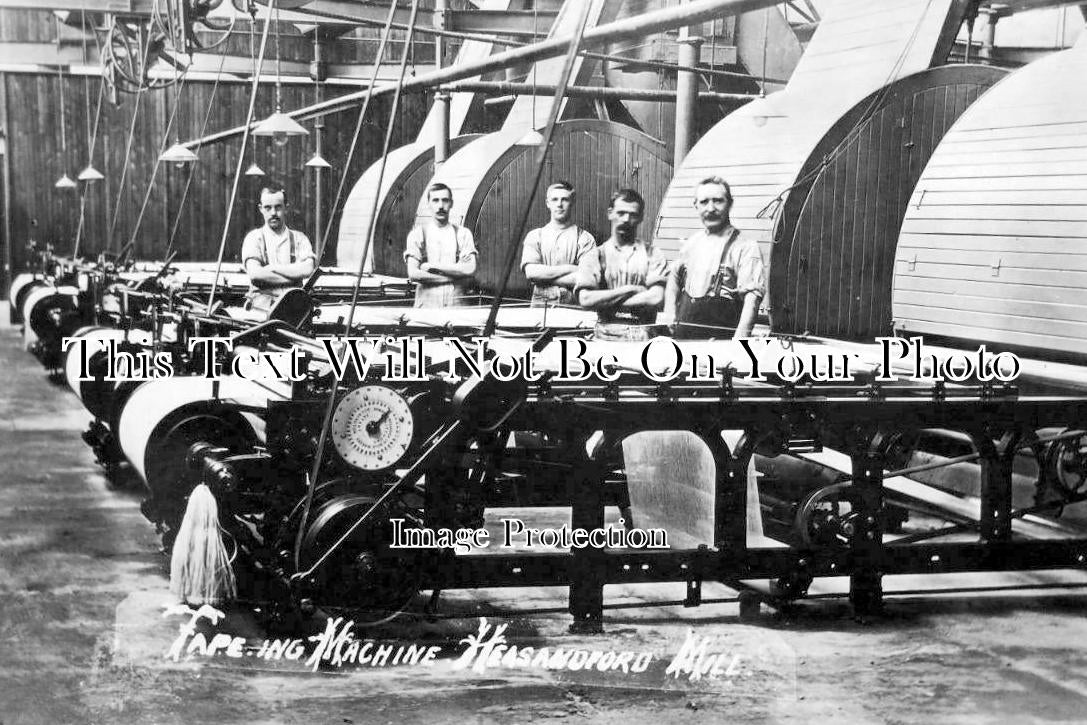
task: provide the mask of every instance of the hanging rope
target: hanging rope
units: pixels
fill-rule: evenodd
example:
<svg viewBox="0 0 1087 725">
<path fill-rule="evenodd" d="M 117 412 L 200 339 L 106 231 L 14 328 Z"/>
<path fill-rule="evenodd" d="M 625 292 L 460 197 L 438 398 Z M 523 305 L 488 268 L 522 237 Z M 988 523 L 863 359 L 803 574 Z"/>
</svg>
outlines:
<svg viewBox="0 0 1087 725">
<path fill-rule="evenodd" d="M 173 249 L 186 201 L 188 192 L 196 171 L 197 166 L 195 163 L 190 165 L 173 224 L 166 249 L 163 255 L 164 260 L 169 259 Z M 226 59 L 226 54 L 222 54 L 219 66 L 200 131 L 200 137 L 204 136 L 210 118 Z M 202 144 L 199 144 L 192 150 L 198 154 Z"/>
<path fill-rule="evenodd" d="M 353 136 L 348 151 L 334 201 L 323 233 L 318 241 L 316 256 L 318 263 L 323 259 L 323 254 L 342 198 L 352 161 L 357 148 L 372 96 L 372 92 L 377 83 L 377 79 L 381 63 L 384 57 L 393 26 L 393 20 L 397 9 L 395 3 L 390 3 L 389 13 L 382 33 L 367 92 L 358 116 Z"/>
<path fill-rule="evenodd" d="M 89 140 L 88 167 L 92 167 L 99 123 L 105 88 L 105 83 L 100 80 L 98 96 L 92 129 L 90 109 L 90 77 L 88 73 L 85 77 L 85 88 L 87 137 Z M 79 253 L 86 221 L 86 199 L 90 184 L 86 182 L 81 189 L 80 196 L 80 204 L 79 221 L 72 252 L 72 258 L 77 260 Z M 87 63 L 86 22 L 85 7 L 81 12 L 81 23 L 83 27 L 82 44 L 82 58 L 85 67 Z"/>
<path fill-rule="evenodd" d="M 161 163 L 161 155 L 168 148 L 170 136 L 180 105 L 180 94 L 187 79 L 183 75 L 177 85 L 177 92 L 174 106 L 171 111 L 165 131 L 156 157 L 139 212 L 128 242 L 125 247 L 126 250 L 134 249 L 138 233 L 153 190 L 156 176 Z"/>
<path fill-rule="evenodd" d="M 307 492 L 294 547 L 294 561 L 296 570 L 301 566 L 301 550 L 324 454 L 327 443 L 339 388 L 339 380 L 334 380 L 327 404 L 311 473 L 308 477 Z M 408 31 L 401 57 L 397 83 L 389 116 L 376 185 L 376 189 L 380 189 L 390 148 L 397 110 L 400 102 L 410 49 L 410 44 L 417 17 L 420 0 L 412 0 Z M 376 208 L 379 194 L 375 194 L 371 216 L 371 223 L 359 262 L 351 303 L 345 324 L 345 335 L 350 335 L 361 282 L 364 275 L 365 262 L 376 225 Z M 311 573 L 338 546 L 339 542 L 331 548 L 310 569 Z M 392 12 L 395 2 L 390 8 L 390 26 Z M 380 60 L 380 56 L 375 62 L 375 69 Z"/>
<path fill-rule="evenodd" d="M 121 208 L 121 201 L 127 179 L 127 174 L 135 133 L 135 128 L 142 98 L 147 89 L 139 88 L 136 93 L 133 112 L 129 128 L 124 158 L 122 164 L 122 173 L 119 183 L 113 217 L 110 224 L 107 245 L 107 250 L 112 250 L 114 246 L 114 235 Z"/>
<path fill-rule="evenodd" d="M 757 219 L 777 216 L 784 203 L 786 195 L 816 178 L 836 158 L 850 148 L 860 136 L 860 131 L 875 110 L 890 93 L 891 85 L 903 66 L 918 36 L 932 5 L 932 0 L 928 0 L 918 19 L 899 54 L 876 94 L 839 144 L 823 157 L 822 161 L 792 184 L 781 191 L 755 215 Z"/>
<path fill-rule="evenodd" d="M 239 152 L 219 248 L 217 258 L 215 272 L 209 294 L 207 305 L 208 309 L 212 308 L 217 290 L 228 235 L 239 184 L 244 164 L 246 146 L 250 138 L 258 86 L 267 44 L 268 34 L 271 23 L 271 13 L 275 6 L 275 0 L 269 0 L 269 11 L 262 34 L 259 53 L 253 80 L 241 146 Z"/>
</svg>

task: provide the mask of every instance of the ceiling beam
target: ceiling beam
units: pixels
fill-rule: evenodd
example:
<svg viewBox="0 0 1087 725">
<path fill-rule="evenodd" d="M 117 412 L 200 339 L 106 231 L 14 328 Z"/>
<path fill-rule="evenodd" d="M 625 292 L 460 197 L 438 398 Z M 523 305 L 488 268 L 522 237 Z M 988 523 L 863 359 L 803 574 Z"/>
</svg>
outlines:
<svg viewBox="0 0 1087 725">
<path fill-rule="evenodd" d="M 423 33 L 441 29 L 458 32 L 523 36 L 546 35 L 557 14 L 554 10 L 542 9 L 536 12 L 516 10 L 448 10 L 443 14 L 433 10 L 419 9 L 417 23 L 418 31 Z M 354 26 L 384 26 L 389 10 L 379 4 L 361 3 L 344 0 L 313 0 L 303 5 L 292 4 L 292 9 L 279 9 L 279 16 L 282 21 L 299 24 L 334 24 Z M 63 12 L 111 13 L 126 16 L 150 16 L 155 0 L 0 0 L 0 8 L 36 10 Z M 240 11 L 230 2 L 225 2 L 208 16 L 225 19 L 249 19 L 249 15 Z M 394 13 L 394 27 L 407 28 L 409 10 L 404 7 Z M 268 11 L 266 4 L 261 4 L 257 17 L 267 17 Z"/>
<path fill-rule="evenodd" d="M 593 86 L 566 86 L 567 97 L 580 97 L 604 100 L 622 100 L 655 101 L 670 103 L 676 102 L 677 92 L 673 90 L 647 89 Z M 494 96 L 522 95 L 553 96 L 557 86 L 526 83 L 467 81 L 458 81 L 447 85 L 439 86 L 438 90 L 448 92 L 463 92 Z M 708 102 L 739 101 L 749 101 L 760 97 L 756 94 L 724 93 L 702 91 L 698 93 L 698 100 Z"/>
<path fill-rule="evenodd" d="M 119 14 L 151 14 L 153 0 L 86 0 L 85 4 L 77 0 L 0 0 L 0 8 L 55 11 L 79 12 L 84 10 L 88 13 L 105 12 Z"/>
<path fill-rule="evenodd" d="M 548 10 L 531 11 L 515 10 L 469 10 L 465 11 L 447 10 L 443 13 L 433 10 L 419 9 L 417 23 L 421 30 L 427 28 L 444 29 L 462 32 L 515 35 L 546 35 L 558 12 Z M 353 21 L 366 25 L 384 25 L 388 15 L 388 9 L 377 4 L 363 4 L 346 0 L 313 0 L 308 3 L 295 7 L 294 12 L 301 14 L 311 13 L 315 15 Z M 407 7 L 395 11 L 393 15 L 394 27 L 407 28 L 410 12 Z"/>
<path fill-rule="evenodd" d="M 1038 10 L 1083 5 L 1083 0 L 1001 0 L 987 3 L 991 14 L 1000 17 L 1005 17 L 1017 13 Z"/>
<path fill-rule="evenodd" d="M 30 42 L 4 41 L 0 44 L 0 65 L 56 66 L 68 66 L 79 64 L 96 63 L 98 59 L 97 51 L 93 43 L 89 44 L 85 56 L 81 45 L 68 43 L 58 44 L 54 42 Z"/>
<path fill-rule="evenodd" d="M 634 37 L 638 37 L 696 23 L 713 18 L 767 8 L 777 4 L 781 0 L 693 0 L 686 3 L 619 20 L 590 29 L 582 36 L 583 47 L 595 47 Z M 455 65 L 406 79 L 403 84 L 404 91 L 409 92 L 421 88 L 428 88 L 525 63 L 530 63 L 563 55 L 573 39 L 567 36 L 546 39 L 530 45 L 495 54 L 477 62 Z M 368 94 L 372 96 L 384 95 L 395 91 L 395 84 L 382 84 L 369 91 L 356 92 L 288 112 L 293 118 L 302 119 L 340 112 L 357 107 Z M 189 148 L 235 137 L 246 130 L 243 126 L 222 131 L 184 143 Z"/>
</svg>

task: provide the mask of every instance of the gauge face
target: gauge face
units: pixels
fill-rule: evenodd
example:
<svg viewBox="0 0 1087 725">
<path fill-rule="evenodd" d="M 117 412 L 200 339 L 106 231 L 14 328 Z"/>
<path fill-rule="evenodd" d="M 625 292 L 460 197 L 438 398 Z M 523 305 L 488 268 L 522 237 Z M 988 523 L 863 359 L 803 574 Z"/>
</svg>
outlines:
<svg viewBox="0 0 1087 725">
<path fill-rule="evenodd" d="M 374 471 L 385 469 L 394 465 L 403 457 L 411 443 L 413 435 L 413 417 L 408 402 L 393 389 L 379 385 L 367 385 L 348 392 L 338 404 L 334 413 L 331 432 L 335 448 L 346 462 L 363 470 Z"/>
</svg>

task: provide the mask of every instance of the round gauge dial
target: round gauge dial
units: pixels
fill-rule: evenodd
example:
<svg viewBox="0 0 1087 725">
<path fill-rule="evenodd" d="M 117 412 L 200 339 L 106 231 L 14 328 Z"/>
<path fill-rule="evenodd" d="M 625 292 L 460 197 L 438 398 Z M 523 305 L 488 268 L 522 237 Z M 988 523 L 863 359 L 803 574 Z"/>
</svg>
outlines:
<svg viewBox="0 0 1087 725">
<path fill-rule="evenodd" d="M 347 463 L 363 470 L 374 471 L 386 469 L 394 465 L 403 457 L 411 443 L 414 430 L 413 416 L 408 402 L 396 390 L 380 385 L 365 385 L 347 393 L 338 404 L 334 412 L 331 431 L 335 448 Z"/>
</svg>

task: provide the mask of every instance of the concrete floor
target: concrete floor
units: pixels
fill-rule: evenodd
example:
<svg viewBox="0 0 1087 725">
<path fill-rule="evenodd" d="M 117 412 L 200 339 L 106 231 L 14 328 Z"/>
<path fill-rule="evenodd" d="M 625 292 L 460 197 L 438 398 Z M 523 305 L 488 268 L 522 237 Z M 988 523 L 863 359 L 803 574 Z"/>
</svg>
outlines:
<svg viewBox="0 0 1087 725">
<path fill-rule="evenodd" d="M 78 436 L 88 420 L 71 393 L 48 382 L 41 367 L 21 348 L 16 330 L 0 327 L 0 458 L 7 469 L 0 485 L 0 723 L 363 723 L 662 722 L 890 722 L 895 723 L 1086 722 L 1087 714 L 1087 592 L 889 598 L 885 616 L 863 624 L 854 621 L 846 604 L 835 601 L 806 602 L 787 614 L 767 614 L 758 627 L 738 623 L 736 604 L 609 610 L 604 637 L 566 635 L 566 615 L 504 616 L 501 612 L 518 607 L 562 607 L 563 590 L 458 592 L 443 598 L 441 614 L 461 617 L 430 622 L 413 617 L 358 634 L 396 645 L 413 643 L 440 648 L 440 656 L 431 666 L 325 667 L 316 672 L 302 661 L 268 660 L 258 650 L 265 640 L 288 636 L 262 630 L 252 612 L 232 610 L 215 627 L 204 621 L 199 631 L 244 637 L 243 656 L 166 657 L 185 617 L 163 615 L 170 601 L 165 567 L 154 531 L 138 512 L 139 492 L 111 488 Z M 480 626 L 476 615 L 489 615 L 489 624 L 508 624 L 507 640 L 520 646 L 648 653 L 652 660 L 644 673 L 551 671 L 497 666 L 478 672 L 456 668 L 464 638 Z M 695 681 L 666 674 L 668 664 L 680 651 L 690 628 L 735 667 L 728 675 Z M 606 592 L 612 602 L 682 598 L 682 585 Z M 1075 580 L 1033 573 L 1015 578 L 1020 582 Z M 986 577 L 964 577 L 954 582 L 990 583 Z"/>
</svg>

